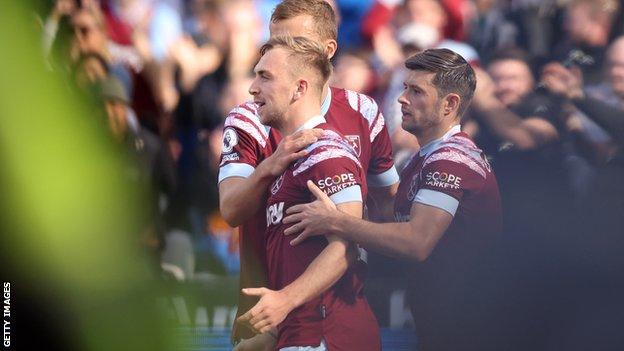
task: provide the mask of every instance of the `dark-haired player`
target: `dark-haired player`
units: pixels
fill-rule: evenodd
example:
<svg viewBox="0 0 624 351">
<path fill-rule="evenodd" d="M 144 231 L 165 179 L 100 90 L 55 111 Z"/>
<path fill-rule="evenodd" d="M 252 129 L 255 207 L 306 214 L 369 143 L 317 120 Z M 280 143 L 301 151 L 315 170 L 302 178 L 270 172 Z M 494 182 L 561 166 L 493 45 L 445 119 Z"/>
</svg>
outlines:
<svg viewBox="0 0 624 351">
<path fill-rule="evenodd" d="M 419 350 L 486 350 L 493 346 L 487 325 L 486 291 L 482 289 L 490 284 L 486 259 L 501 228 L 501 210 L 497 182 L 482 152 L 460 128 L 460 118 L 468 106 L 474 93 L 476 82 L 474 71 L 462 57 L 447 49 L 435 49 L 425 51 L 408 58 L 405 65 L 409 70 L 405 83 L 405 89 L 399 100 L 402 106 L 402 127 L 417 137 L 423 146 L 401 173 L 401 181 L 395 202 L 395 223 L 377 224 L 343 214 L 313 185 L 309 185 L 318 200 L 310 204 L 296 206 L 287 211 L 289 215 L 283 222 L 296 224 L 286 230 L 287 235 L 301 233 L 294 241 L 298 243 L 314 235 L 332 233 L 344 239 L 358 243 L 369 249 L 416 261 L 405 267 L 412 270 L 408 295 L 419 338 Z"/>
</svg>

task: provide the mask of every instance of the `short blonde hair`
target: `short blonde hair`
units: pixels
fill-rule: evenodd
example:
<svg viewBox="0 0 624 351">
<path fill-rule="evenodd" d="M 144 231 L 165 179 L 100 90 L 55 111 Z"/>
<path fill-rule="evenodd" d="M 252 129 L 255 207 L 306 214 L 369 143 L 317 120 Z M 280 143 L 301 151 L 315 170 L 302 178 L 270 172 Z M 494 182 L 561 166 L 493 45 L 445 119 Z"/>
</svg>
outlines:
<svg viewBox="0 0 624 351">
<path fill-rule="evenodd" d="M 336 15 L 331 5 L 324 0 L 285 0 L 276 6 L 271 17 L 271 24 L 283 20 L 287 20 L 302 15 L 307 15 L 311 16 L 317 33 L 322 40 L 337 40 L 337 27 L 338 27 Z"/>
<path fill-rule="evenodd" d="M 318 43 L 305 37 L 279 36 L 274 36 L 260 48 L 260 53 L 262 57 L 269 51 L 275 48 L 280 47 L 285 49 L 291 52 L 291 56 L 300 62 L 290 64 L 295 71 L 301 68 L 311 68 L 315 69 L 321 78 L 319 82 L 321 90 L 329 78 L 332 72 L 332 66 L 330 61 L 322 46 Z"/>
</svg>

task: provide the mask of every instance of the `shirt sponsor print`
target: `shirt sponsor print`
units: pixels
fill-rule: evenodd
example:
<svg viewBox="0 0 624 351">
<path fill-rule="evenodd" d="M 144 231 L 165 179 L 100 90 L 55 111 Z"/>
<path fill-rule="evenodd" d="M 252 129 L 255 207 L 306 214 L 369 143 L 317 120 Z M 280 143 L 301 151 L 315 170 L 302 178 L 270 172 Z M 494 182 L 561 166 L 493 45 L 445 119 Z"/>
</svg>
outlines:
<svg viewBox="0 0 624 351">
<path fill-rule="evenodd" d="M 317 181 L 317 186 L 322 190 L 329 196 L 330 196 L 342 190 L 347 188 L 358 184 L 355 177 L 354 173 L 344 173 L 340 174 L 337 174 L 329 177 L 323 178 Z"/>
<path fill-rule="evenodd" d="M 266 219 L 267 227 L 279 224 L 282 220 L 283 218 L 284 202 L 280 202 L 271 205 L 267 207 L 266 214 Z"/>
<path fill-rule="evenodd" d="M 225 155 L 223 156 L 221 161 L 220 166 L 222 166 L 227 162 L 237 161 L 240 160 L 240 155 L 237 153 L 230 153 L 232 154 Z"/>
<path fill-rule="evenodd" d="M 425 185 L 446 189 L 459 189 L 461 185 L 462 178 L 457 176 L 450 173 L 437 171 L 431 171 L 426 174 L 425 179 Z"/>
</svg>

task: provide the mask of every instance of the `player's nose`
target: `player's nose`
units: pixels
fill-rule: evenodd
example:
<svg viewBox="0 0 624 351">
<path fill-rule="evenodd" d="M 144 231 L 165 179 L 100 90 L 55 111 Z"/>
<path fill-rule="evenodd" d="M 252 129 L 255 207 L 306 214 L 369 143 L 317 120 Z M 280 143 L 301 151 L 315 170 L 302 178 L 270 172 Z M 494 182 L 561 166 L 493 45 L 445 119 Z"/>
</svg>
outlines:
<svg viewBox="0 0 624 351">
<path fill-rule="evenodd" d="M 258 80 L 254 79 L 249 88 L 248 91 L 251 95 L 255 95 L 259 93 L 259 89 L 257 85 L 257 81 Z"/>
</svg>

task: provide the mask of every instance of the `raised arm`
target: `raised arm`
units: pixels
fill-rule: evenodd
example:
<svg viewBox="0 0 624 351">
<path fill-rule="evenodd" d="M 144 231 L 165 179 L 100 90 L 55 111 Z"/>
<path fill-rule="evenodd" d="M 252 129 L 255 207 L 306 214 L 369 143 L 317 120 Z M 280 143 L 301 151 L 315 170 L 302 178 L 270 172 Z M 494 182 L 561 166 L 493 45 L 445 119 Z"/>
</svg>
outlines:
<svg viewBox="0 0 624 351">
<path fill-rule="evenodd" d="M 488 126 L 491 131 L 501 140 L 511 142 L 520 150 L 533 150 L 543 145 L 558 139 L 559 135 L 555 127 L 545 119 L 537 117 L 531 117 L 523 119 L 510 110 L 494 96 L 493 88 L 494 84 L 488 74 L 482 70 L 477 69 L 477 87 L 472 104 L 472 107 L 478 112 L 474 115 L 480 121 Z"/>
</svg>

